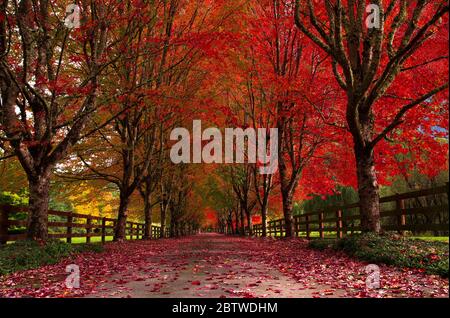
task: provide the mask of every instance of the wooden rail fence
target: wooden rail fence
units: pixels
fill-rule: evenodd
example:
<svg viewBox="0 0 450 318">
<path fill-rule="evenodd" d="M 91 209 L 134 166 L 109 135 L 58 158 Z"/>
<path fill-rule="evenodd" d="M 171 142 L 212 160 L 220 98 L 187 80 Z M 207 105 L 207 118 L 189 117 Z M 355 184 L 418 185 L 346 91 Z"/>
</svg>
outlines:
<svg viewBox="0 0 450 318">
<path fill-rule="evenodd" d="M 384 197 L 380 199 L 382 210 L 380 214 L 384 231 L 396 231 L 402 234 L 406 231 L 422 232 L 431 231 L 449 232 L 448 215 L 449 211 L 448 202 L 449 183 L 443 186 Z M 337 206 L 331 206 L 321 211 L 310 212 L 300 215 L 294 216 L 294 228 L 296 237 L 305 237 L 310 240 L 313 232 L 323 239 L 326 233 L 341 238 L 348 233 L 352 233 L 360 231 L 360 206 L 358 202 L 352 204 Z M 414 224 L 407 222 L 408 217 L 419 216 L 429 216 L 442 212 L 446 215 L 444 223 L 434 224 L 430 223 Z M 267 235 L 270 236 L 280 237 L 285 236 L 285 218 L 269 221 L 267 225 Z M 439 195 L 443 197 L 446 195 L 446 203 L 438 202 L 440 203 L 432 206 L 415 206 L 407 203 L 415 200 L 416 202 L 427 197 Z M 262 224 L 257 224 L 253 226 L 252 231 L 254 236 L 262 236 Z M 383 206 L 391 206 L 387 209 L 383 209 Z M 249 231 L 247 226 L 246 231 Z"/>
<path fill-rule="evenodd" d="M 86 243 L 90 243 L 92 237 L 101 237 L 101 242 L 105 243 L 107 236 L 112 236 L 116 225 L 116 220 L 111 218 L 101 217 L 69 212 L 49 210 L 47 215 L 65 218 L 65 221 L 48 221 L 49 233 L 49 238 L 60 239 L 66 239 L 68 243 L 72 243 L 72 238 L 77 238 L 79 237 L 86 238 Z M 11 233 L 10 227 L 15 226 L 22 227 L 26 227 L 28 221 L 24 220 L 10 220 L 11 213 L 24 212 L 28 213 L 28 206 L 20 206 L 0 205 L 0 244 L 5 244 L 9 241 L 14 241 L 26 239 L 26 234 L 15 234 Z M 144 224 L 135 222 L 126 222 L 126 236 L 132 239 L 139 239 L 143 237 L 144 233 Z M 152 226 L 152 238 L 159 238 L 161 230 L 160 226 Z M 164 237 L 168 237 L 170 232 L 167 227 Z"/>
</svg>

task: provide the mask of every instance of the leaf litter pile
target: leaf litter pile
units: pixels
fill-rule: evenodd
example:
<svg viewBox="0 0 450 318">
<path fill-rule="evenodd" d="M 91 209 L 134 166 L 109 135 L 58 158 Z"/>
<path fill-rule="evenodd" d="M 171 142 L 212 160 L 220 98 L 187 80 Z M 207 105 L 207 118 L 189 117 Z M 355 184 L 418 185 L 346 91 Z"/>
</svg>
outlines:
<svg viewBox="0 0 450 318">
<path fill-rule="evenodd" d="M 367 289 L 366 282 L 368 275 L 365 270 L 368 264 L 331 250 L 319 251 L 308 248 L 306 241 L 299 239 L 284 239 L 280 240 L 256 238 L 252 239 L 207 234 L 189 237 L 151 241 L 132 241 L 120 243 L 107 243 L 103 253 L 88 252 L 72 256 L 55 265 L 44 266 L 38 269 L 24 271 L 0 277 L 0 297 L 219 297 L 223 298 L 306 297 L 449 297 L 448 280 L 413 269 L 400 269 L 380 264 L 380 289 Z M 68 275 L 65 267 L 70 264 L 77 264 L 80 270 L 80 289 L 67 289 L 65 282 Z"/>
</svg>

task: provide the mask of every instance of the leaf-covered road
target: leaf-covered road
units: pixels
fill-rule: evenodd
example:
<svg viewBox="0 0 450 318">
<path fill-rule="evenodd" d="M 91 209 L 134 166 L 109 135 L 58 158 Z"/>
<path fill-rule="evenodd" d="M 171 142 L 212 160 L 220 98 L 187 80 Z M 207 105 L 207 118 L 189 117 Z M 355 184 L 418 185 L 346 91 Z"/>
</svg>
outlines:
<svg viewBox="0 0 450 318">
<path fill-rule="evenodd" d="M 401 270 L 386 266 L 380 266 L 382 288 L 378 290 L 367 290 L 366 283 L 365 263 L 353 260 L 344 255 L 331 252 L 321 252 L 309 249 L 306 242 L 296 239 L 289 240 L 253 239 L 230 237 L 213 234 L 204 234 L 191 237 L 150 241 L 137 241 L 107 244 L 104 253 L 87 253 L 79 255 L 58 264 L 18 273 L 0 279 L 0 296 L 29 297 L 194 297 L 374 297 L 448 297 L 448 280 L 405 269 Z M 81 289 L 65 289 L 66 267 L 69 263 L 80 266 Z"/>
</svg>

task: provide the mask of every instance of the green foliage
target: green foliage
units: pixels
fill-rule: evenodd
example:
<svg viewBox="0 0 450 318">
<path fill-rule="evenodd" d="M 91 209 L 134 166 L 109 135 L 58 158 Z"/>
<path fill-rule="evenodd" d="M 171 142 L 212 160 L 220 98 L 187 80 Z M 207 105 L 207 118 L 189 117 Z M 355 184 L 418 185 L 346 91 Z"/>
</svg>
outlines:
<svg viewBox="0 0 450 318">
<path fill-rule="evenodd" d="M 320 251 L 324 251 L 325 250 L 333 247 L 334 240 L 326 239 L 314 239 L 309 242 L 309 247 Z"/>
<path fill-rule="evenodd" d="M 7 192 L 9 191 L 4 191 L 0 192 L 0 204 L 16 206 L 21 206 L 28 205 L 28 193 L 26 189 L 23 189 L 17 193 Z M 16 220 L 21 221 L 26 220 L 27 216 L 27 212 L 17 212 L 9 214 L 9 220 Z M 26 229 L 22 226 L 10 226 L 9 230 L 9 234 L 20 234 L 25 233 Z"/>
<path fill-rule="evenodd" d="M 354 235 L 338 240 L 314 240 L 310 242 L 309 247 L 319 250 L 323 250 L 330 248 L 338 251 L 342 251 L 361 260 L 373 263 L 380 263 L 394 266 L 402 268 L 413 268 L 420 269 L 429 274 L 439 275 L 443 277 L 448 277 L 449 271 L 449 247 L 447 243 L 441 242 L 408 239 L 392 235 L 379 235 L 368 233 L 366 234 Z"/>
<path fill-rule="evenodd" d="M 351 204 L 359 201 L 357 192 L 351 187 L 340 187 L 342 186 L 336 188 L 336 194 L 324 196 L 316 195 L 311 195 L 311 199 L 296 203 L 294 203 L 293 211 L 294 215 L 301 215 L 305 213 L 311 212 L 324 211 L 326 217 L 330 217 L 329 213 L 334 213 L 329 211 L 326 207 L 335 206 L 342 206 Z M 343 209 L 342 212 L 344 216 L 351 216 L 357 213 L 357 209 Z"/>
<path fill-rule="evenodd" d="M 0 194 L 0 204 L 18 206 L 23 205 L 27 205 L 28 203 L 28 195 L 25 191 L 21 191 L 21 193 L 14 193 L 6 191 L 1 191 Z"/>
<path fill-rule="evenodd" d="M 100 252 L 103 250 L 103 246 L 99 244 L 93 244 L 73 245 L 62 242 L 58 240 L 50 240 L 44 246 L 34 241 L 18 241 L 12 244 L 8 244 L 0 248 L 0 276 L 23 270 L 31 269 L 46 265 L 58 263 L 62 258 L 67 257 L 73 254 L 90 251 L 95 252 Z"/>
<path fill-rule="evenodd" d="M 349 187 L 337 187 L 337 193 L 333 195 L 328 195 L 324 197 L 319 195 L 312 195 L 312 198 L 301 203 L 298 208 L 299 213 L 301 211 L 312 212 L 326 209 L 326 207 L 333 206 L 351 204 L 358 201 L 358 194 L 353 188 Z"/>
</svg>

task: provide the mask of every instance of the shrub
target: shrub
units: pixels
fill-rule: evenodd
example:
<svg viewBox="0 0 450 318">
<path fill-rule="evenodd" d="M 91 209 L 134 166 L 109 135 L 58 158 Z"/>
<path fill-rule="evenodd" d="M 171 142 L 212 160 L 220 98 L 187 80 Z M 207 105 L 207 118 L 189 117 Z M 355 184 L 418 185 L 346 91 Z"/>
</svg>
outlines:
<svg viewBox="0 0 450 318">
<path fill-rule="evenodd" d="M 319 239 L 314 239 L 309 242 L 309 246 L 314 249 L 322 251 L 333 247 L 334 241 L 335 240 Z"/>
<path fill-rule="evenodd" d="M 315 249 L 322 250 L 328 248 L 344 252 L 361 260 L 373 263 L 378 263 L 395 266 L 402 268 L 413 268 L 420 269 L 429 274 L 435 274 L 444 277 L 448 277 L 449 269 L 449 255 L 448 244 L 443 242 L 438 242 L 408 239 L 392 235 L 378 235 L 371 233 L 348 236 L 342 239 L 332 241 L 328 240 L 315 240 L 310 242 L 309 246 Z"/>
<path fill-rule="evenodd" d="M 89 251 L 96 252 L 100 252 L 104 249 L 101 245 L 87 244 L 73 245 L 57 240 L 49 240 L 46 244 L 42 245 L 34 241 L 18 241 L 12 244 L 8 244 L 0 248 L 0 276 L 23 270 L 37 268 L 44 265 L 55 264 L 59 262 L 62 258 L 70 256 L 71 254 Z"/>
</svg>

